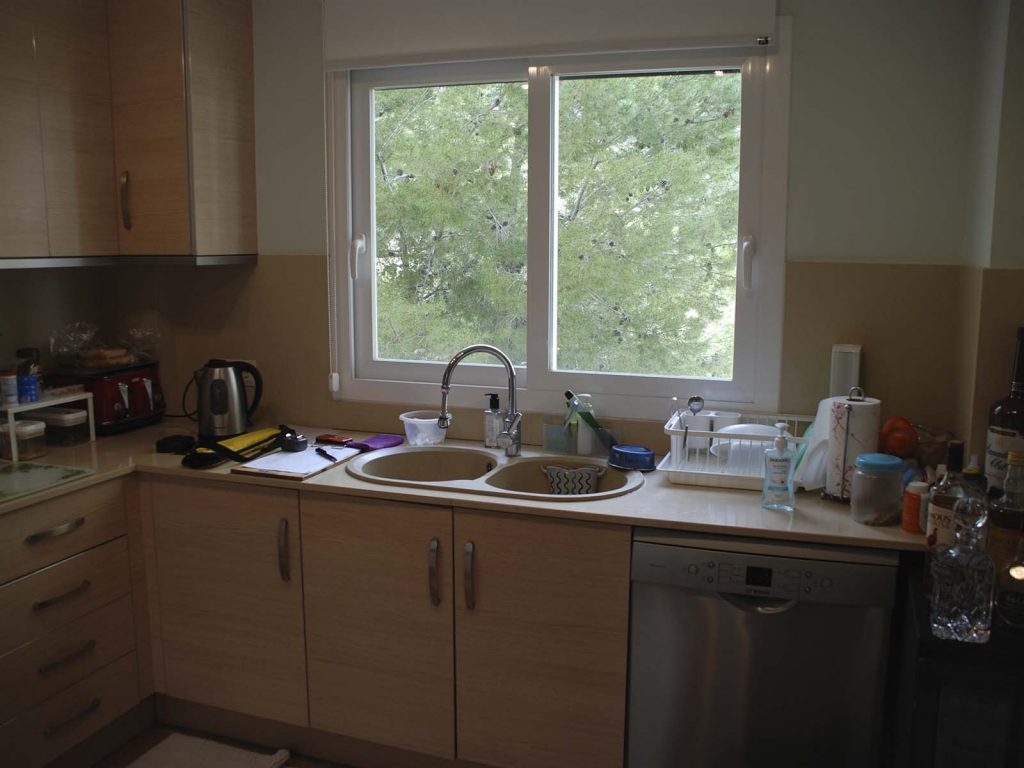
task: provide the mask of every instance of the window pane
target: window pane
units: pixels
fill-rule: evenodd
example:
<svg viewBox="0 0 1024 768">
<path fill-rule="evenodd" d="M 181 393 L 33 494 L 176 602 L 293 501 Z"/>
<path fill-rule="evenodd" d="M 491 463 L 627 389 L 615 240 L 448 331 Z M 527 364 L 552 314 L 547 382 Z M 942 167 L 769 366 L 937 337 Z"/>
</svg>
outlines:
<svg viewBox="0 0 1024 768">
<path fill-rule="evenodd" d="M 378 90 L 374 92 L 374 170 L 376 202 L 376 359 L 446 362 L 456 350 L 473 342 L 497 344 L 517 363 L 526 361 L 526 252 L 527 92 L 525 83 L 499 83 Z"/>
<path fill-rule="evenodd" d="M 738 213 L 741 77 L 738 72 L 703 73 L 563 79 L 559 83 L 558 227 L 556 368 L 566 370 L 728 378 L 732 376 L 735 303 L 735 262 Z"/>
</svg>

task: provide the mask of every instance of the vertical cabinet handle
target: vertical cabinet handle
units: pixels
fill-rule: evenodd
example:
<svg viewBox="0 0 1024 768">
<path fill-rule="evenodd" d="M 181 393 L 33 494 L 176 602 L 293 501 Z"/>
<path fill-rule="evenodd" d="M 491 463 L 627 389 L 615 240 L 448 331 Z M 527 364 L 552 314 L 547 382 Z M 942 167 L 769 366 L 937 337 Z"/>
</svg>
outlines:
<svg viewBox="0 0 1024 768">
<path fill-rule="evenodd" d="M 464 585 L 466 606 L 467 610 L 475 610 L 475 604 L 474 563 L 474 543 L 470 541 L 465 544 L 464 551 Z"/>
<path fill-rule="evenodd" d="M 290 560 L 288 534 L 288 521 L 286 517 L 279 520 L 278 531 L 278 560 L 280 577 L 283 582 L 290 582 Z"/>
<path fill-rule="evenodd" d="M 129 193 L 130 175 L 127 170 L 120 173 L 119 184 L 119 193 L 122 222 L 125 229 L 132 230 L 132 224 L 129 206 Z"/>
<path fill-rule="evenodd" d="M 439 539 L 435 537 L 430 542 L 428 552 L 428 580 L 429 592 L 432 605 L 439 606 L 441 601 L 440 595 L 437 566 L 439 543 Z"/>
</svg>

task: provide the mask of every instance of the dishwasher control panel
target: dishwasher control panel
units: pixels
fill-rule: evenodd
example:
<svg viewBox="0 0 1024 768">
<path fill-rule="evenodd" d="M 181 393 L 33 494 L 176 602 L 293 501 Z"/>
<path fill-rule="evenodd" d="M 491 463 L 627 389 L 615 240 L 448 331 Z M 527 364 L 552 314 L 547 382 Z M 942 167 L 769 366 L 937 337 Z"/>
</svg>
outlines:
<svg viewBox="0 0 1024 768">
<path fill-rule="evenodd" d="M 632 580 L 665 584 L 699 591 L 722 592 L 783 599 L 859 604 L 884 599 L 884 604 L 890 603 L 895 569 L 851 563 L 796 559 L 757 554 L 727 552 L 641 542 L 633 544 Z"/>
</svg>

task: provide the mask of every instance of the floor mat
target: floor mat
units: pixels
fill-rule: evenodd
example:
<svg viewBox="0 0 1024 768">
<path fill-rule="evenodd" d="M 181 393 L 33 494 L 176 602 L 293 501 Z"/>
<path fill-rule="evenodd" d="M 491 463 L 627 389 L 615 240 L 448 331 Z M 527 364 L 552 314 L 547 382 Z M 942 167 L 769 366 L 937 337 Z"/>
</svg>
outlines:
<svg viewBox="0 0 1024 768">
<path fill-rule="evenodd" d="M 290 756 L 289 752 L 283 749 L 269 755 L 226 745 L 218 742 L 178 733 L 169 736 L 130 764 L 129 768 L 281 768 L 285 766 Z"/>
</svg>

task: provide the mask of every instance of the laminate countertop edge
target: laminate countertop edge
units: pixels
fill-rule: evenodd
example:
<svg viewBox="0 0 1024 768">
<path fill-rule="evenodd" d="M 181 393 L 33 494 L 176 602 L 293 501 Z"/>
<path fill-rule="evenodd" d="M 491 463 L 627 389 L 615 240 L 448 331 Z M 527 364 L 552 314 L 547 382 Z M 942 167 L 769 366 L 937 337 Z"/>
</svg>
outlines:
<svg viewBox="0 0 1024 768">
<path fill-rule="evenodd" d="M 643 488 L 618 497 L 588 501 L 550 501 L 504 497 L 431 488 L 427 489 L 369 483 L 348 474 L 343 464 L 302 481 L 231 473 L 229 463 L 205 471 L 182 468 L 180 456 L 155 453 L 154 444 L 159 437 L 184 431 L 172 424 L 162 424 L 72 447 L 52 447 L 41 462 L 93 469 L 89 477 L 16 498 L 0 505 L 1 515 L 134 472 L 199 480 L 291 489 L 296 491 L 378 498 L 447 507 L 468 508 L 555 518 L 783 540 L 892 550 L 923 551 L 925 537 L 902 531 L 899 526 L 872 527 L 853 522 L 847 506 L 821 500 L 817 493 L 798 493 L 795 513 L 787 514 L 761 509 L 759 492 L 672 485 L 664 472 L 646 472 Z M 481 444 L 471 441 L 448 441 L 449 445 L 481 449 Z M 544 454 L 530 446 L 524 446 L 523 456 Z M 302 428 L 309 437 L 327 429 Z"/>
</svg>

